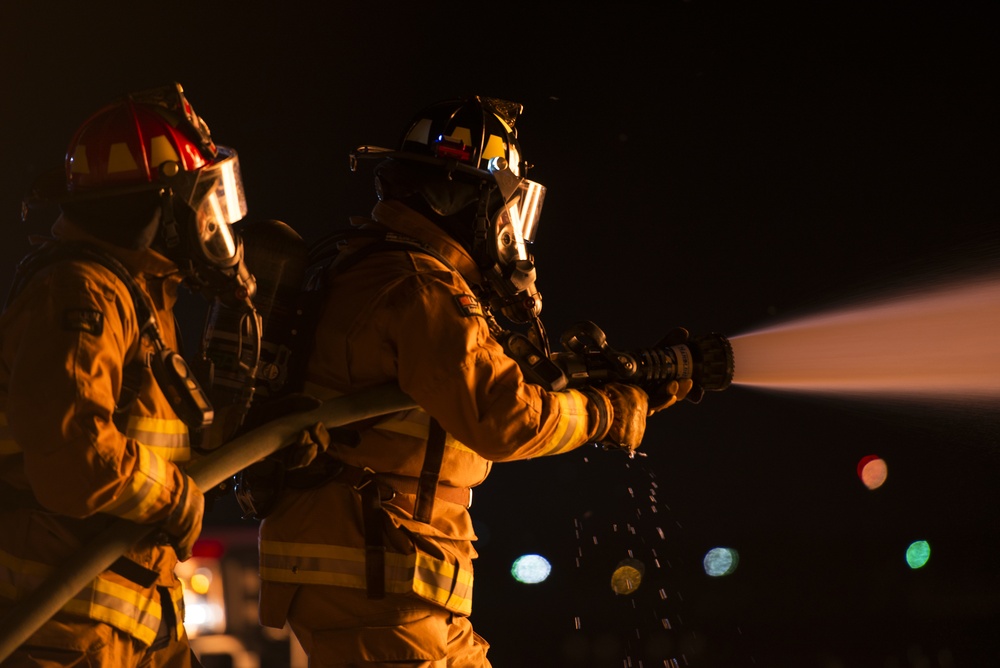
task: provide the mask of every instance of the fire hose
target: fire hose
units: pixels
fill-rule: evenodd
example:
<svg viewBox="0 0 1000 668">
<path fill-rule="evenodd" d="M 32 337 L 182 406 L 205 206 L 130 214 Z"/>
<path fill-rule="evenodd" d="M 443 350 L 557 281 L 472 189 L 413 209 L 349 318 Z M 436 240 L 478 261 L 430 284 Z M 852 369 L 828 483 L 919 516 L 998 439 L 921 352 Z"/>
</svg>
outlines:
<svg viewBox="0 0 1000 668">
<path fill-rule="evenodd" d="M 320 422 L 331 428 L 357 421 L 415 407 L 413 400 L 394 385 L 383 385 L 330 400 L 314 410 L 292 414 L 275 420 L 233 439 L 210 454 L 189 464 L 186 471 L 202 490 L 211 489 L 224 482 L 246 467 L 283 447 L 303 429 Z M 99 574 L 108 568 L 135 543 L 158 529 L 157 525 L 144 525 L 120 519 L 99 535 L 48 577 L 40 587 L 16 604 L 0 622 L 0 664 L 7 658 L 66 603 Z"/>
</svg>

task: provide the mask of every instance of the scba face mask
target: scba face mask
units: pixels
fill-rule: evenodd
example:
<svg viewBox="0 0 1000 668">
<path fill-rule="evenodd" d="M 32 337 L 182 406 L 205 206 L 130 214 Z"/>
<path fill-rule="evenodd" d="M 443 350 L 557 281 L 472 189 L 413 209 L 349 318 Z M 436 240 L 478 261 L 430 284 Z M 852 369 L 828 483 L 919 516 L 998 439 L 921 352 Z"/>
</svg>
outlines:
<svg viewBox="0 0 1000 668">
<path fill-rule="evenodd" d="M 245 217 L 247 209 L 237 153 L 233 149 L 219 146 L 219 160 L 196 171 L 183 171 L 166 164 L 160 167 L 169 187 L 165 193 L 163 231 L 167 254 L 187 272 L 192 286 L 232 306 L 249 305 L 255 290 L 253 278 L 243 261 L 243 246 L 233 226 Z"/>
<path fill-rule="evenodd" d="M 515 175 L 502 158 L 494 158 L 489 165 L 496 182 L 495 192 L 504 200 L 486 226 L 487 233 L 479 237 L 479 260 L 492 291 L 491 305 L 514 323 L 523 324 L 532 322 L 540 315 L 542 304 L 541 295 L 535 286 L 536 274 L 534 260 L 528 249 L 535 237 L 546 190 L 541 184 Z"/>
</svg>

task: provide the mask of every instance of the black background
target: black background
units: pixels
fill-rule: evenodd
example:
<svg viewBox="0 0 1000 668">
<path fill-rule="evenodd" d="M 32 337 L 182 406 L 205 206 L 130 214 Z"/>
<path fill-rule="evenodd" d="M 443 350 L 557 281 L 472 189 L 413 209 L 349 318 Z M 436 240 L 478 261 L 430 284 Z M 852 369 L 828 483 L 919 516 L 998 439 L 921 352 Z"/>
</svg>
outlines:
<svg viewBox="0 0 1000 668">
<path fill-rule="evenodd" d="M 239 150 L 252 220 L 281 219 L 310 240 L 375 203 L 369 173 L 351 175 L 346 154 L 359 143 L 392 146 L 412 112 L 429 103 L 469 91 L 519 101 L 526 107 L 518 126 L 522 149 L 548 192 L 535 251 L 547 327 L 554 336 L 580 319 L 597 321 L 617 348 L 649 347 L 674 326 L 735 336 L 913 280 L 997 266 L 996 24 L 985 2 L 663 2 L 541 7 L 531 3 L 302 3 L 71 3 L 16 0 L 0 6 L 0 168 L 3 259 L 9 277 L 32 232 L 46 230 L 48 222 L 20 223 L 20 197 L 39 171 L 58 165 L 74 128 L 91 112 L 124 92 L 178 80 L 218 142 Z M 696 405 L 683 404 L 651 419 L 641 459 L 588 449 L 550 460 L 499 465 L 478 491 L 472 511 L 481 535 L 473 622 L 490 643 L 494 666 L 816 666 L 988 666 L 1000 663 L 995 623 L 1000 620 L 997 421 L 991 411 L 765 392 L 737 385 Z M 516 585 L 509 574 L 510 561 L 523 552 L 540 552 L 553 563 L 553 575 L 541 585 Z M 630 553 L 646 565 L 646 580 L 634 595 L 616 596 L 608 586 L 611 570 Z M 722 544 L 739 550 L 739 567 L 730 577 L 710 579 L 700 570 L 704 551 Z M 858 459 L 875 452 L 889 462 L 889 480 L 873 493 L 854 474 Z M 931 541 L 931 561 L 921 570 L 908 570 L 902 554 L 916 538 Z M 190 305 L 192 332 L 200 330 L 200 306 Z"/>
</svg>

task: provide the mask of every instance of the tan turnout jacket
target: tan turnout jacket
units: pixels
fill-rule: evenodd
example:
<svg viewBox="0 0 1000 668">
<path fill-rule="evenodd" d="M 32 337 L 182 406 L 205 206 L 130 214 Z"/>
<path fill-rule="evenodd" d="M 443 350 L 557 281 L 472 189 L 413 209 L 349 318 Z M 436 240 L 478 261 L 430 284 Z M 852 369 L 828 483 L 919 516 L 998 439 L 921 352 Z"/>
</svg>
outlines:
<svg viewBox="0 0 1000 668">
<path fill-rule="evenodd" d="M 139 523 L 155 523 L 169 516 L 184 478 L 179 467 L 191 457 L 187 427 L 179 420 L 156 383 L 148 365 L 139 365 L 141 382 L 137 398 L 115 424 L 114 413 L 123 385 L 123 370 L 128 362 L 145 359 L 151 348 L 140 336 L 133 302 L 124 284 L 107 268 L 90 262 L 60 261 L 40 270 L 0 318 L 0 498 L 0 612 L 30 592 L 112 522 L 122 517 Z M 134 547 L 114 570 L 105 571 L 62 608 L 65 612 L 113 625 L 146 644 L 151 644 L 164 617 L 157 585 L 169 588 L 179 628 L 183 619 L 181 585 L 172 572 L 177 562 L 173 549 L 148 540 Z M 62 218 L 52 228 L 57 238 L 89 241 L 107 250 L 126 266 L 149 297 L 165 344 L 177 350 L 173 309 L 180 280 L 176 265 L 153 251 L 128 251 L 98 242 Z"/>
<path fill-rule="evenodd" d="M 436 498 L 430 522 L 414 520 L 415 493 L 400 493 L 382 503 L 386 592 L 409 593 L 465 616 L 471 612 L 475 534 L 462 492 L 483 482 L 494 463 L 570 452 L 593 439 L 596 419 L 585 395 L 575 390 L 552 392 L 526 383 L 519 368 L 492 336 L 470 285 L 482 280 L 475 263 L 465 250 L 433 223 L 398 202 L 379 202 L 366 225 L 388 229 L 428 244 L 445 257 L 455 271 L 433 256 L 417 251 L 375 252 L 334 277 L 320 317 L 315 348 L 309 364 L 309 392 L 322 399 L 385 383 L 396 383 L 422 408 L 386 416 L 372 427 L 363 430 L 357 447 L 331 445 L 334 456 L 351 465 L 376 471 L 389 486 L 419 477 L 427 449 L 430 415 L 447 431 L 438 487 L 453 492 L 448 499 Z M 349 484 L 328 484 L 311 490 L 288 490 L 273 512 L 261 522 L 260 535 L 262 589 L 261 621 L 280 628 L 297 586 L 324 585 L 366 589 L 366 561 L 361 494 Z"/>
</svg>

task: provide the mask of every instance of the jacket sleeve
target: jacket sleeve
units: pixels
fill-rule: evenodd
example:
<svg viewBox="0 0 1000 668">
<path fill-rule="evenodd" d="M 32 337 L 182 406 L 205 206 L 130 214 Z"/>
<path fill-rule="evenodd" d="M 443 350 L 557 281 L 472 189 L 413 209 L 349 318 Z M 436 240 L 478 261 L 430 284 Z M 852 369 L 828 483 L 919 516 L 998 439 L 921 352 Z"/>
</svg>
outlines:
<svg viewBox="0 0 1000 668">
<path fill-rule="evenodd" d="M 520 369 L 490 334 L 487 322 L 470 303 L 472 296 L 460 278 L 443 272 L 418 274 L 383 295 L 390 301 L 381 312 L 391 314 L 385 324 L 396 347 L 397 370 L 400 386 L 454 437 L 486 459 L 494 461 L 516 460 L 565 453 L 590 442 L 596 429 L 596 410 L 583 393 L 575 390 L 551 392 L 525 381 Z"/>
<path fill-rule="evenodd" d="M 74 262 L 58 264 L 36 276 L 14 303 L 15 329 L 4 345 L 14 347 L 10 372 L 7 413 L 11 434 L 23 450 L 25 472 L 37 501 L 50 510 L 76 518 L 102 512 L 142 523 L 159 521 L 168 515 L 184 479 L 177 466 L 119 431 L 113 421 L 114 409 L 122 384 L 123 365 L 129 354 L 138 353 L 139 334 L 131 299 L 125 287 L 104 268 Z"/>
</svg>

